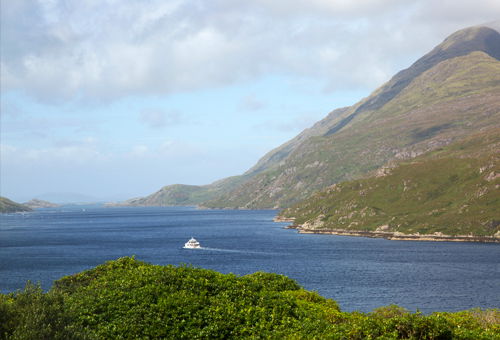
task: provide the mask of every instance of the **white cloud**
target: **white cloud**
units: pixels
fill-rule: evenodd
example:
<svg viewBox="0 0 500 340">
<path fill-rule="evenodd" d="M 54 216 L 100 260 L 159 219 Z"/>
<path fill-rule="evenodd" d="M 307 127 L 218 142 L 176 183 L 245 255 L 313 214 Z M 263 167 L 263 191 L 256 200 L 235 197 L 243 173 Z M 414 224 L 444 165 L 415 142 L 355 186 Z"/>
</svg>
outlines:
<svg viewBox="0 0 500 340">
<path fill-rule="evenodd" d="M 264 0 L 257 0 L 256 3 L 267 9 L 272 10 L 279 15 L 287 14 L 295 16 L 301 16 L 305 14 L 336 16 L 340 16 L 344 17 L 347 15 L 358 17 L 362 15 L 373 15 L 385 10 L 390 10 L 396 6 L 401 4 L 401 0 L 357 0 L 355 1 L 349 0 L 276 0 L 272 1 Z"/>
<path fill-rule="evenodd" d="M 176 111 L 172 111 L 166 112 L 160 109 L 145 109 L 140 114 L 140 120 L 149 127 L 155 129 L 163 128 L 167 126 L 179 125 L 182 121 L 182 117 L 180 113 Z"/>
<path fill-rule="evenodd" d="M 7 144 L 3 143 L 1 144 L 0 145 L 0 153 L 1 157 L 11 157 L 11 156 L 16 154 L 17 152 L 17 148 L 14 146 Z"/>
<path fill-rule="evenodd" d="M 64 141 L 63 140 L 51 147 L 16 147 L 8 145 L 2 145 L 1 151 L 2 161 L 8 164 L 32 164 L 38 166 L 42 164 L 65 165 L 76 165 L 85 166 L 92 162 L 102 161 L 109 157 L 101 152 L 95 143 L 87 143 Z"/>
<path fill-rule="evenodd" d="M 131 94 L 162 94 L 230 84 L 270 73 L 314 77 L 328 84 L 329 88 L 374 87 L 427 51 L 453 31 L 468 26 L 497 19 L 500 15 L 500 6 L 497 0 L 459 1 L 442 1 L 420 0 L 409 2 L 394 0 L 259 0 L 167 1 L 158 0 L 146 1 L 51 1 L 20 0 L 2 2 L 1 33 L 1 90 L 20 89 L 41 99 L 52 101 L 79 98 L 96 100 L 113 99 Z"/>
</svg>

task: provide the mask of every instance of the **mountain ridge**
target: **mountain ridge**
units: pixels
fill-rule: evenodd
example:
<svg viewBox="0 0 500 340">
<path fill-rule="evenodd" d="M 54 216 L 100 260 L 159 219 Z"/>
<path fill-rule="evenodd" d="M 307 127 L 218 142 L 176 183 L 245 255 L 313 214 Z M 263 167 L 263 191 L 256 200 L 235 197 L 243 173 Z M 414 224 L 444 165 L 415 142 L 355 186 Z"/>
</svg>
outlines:
<svg viewBox="0 0 500 340">
<path fill-rule="evenodd" d="M 331 184 L 364 176 L 392 160 L 411 158 L 462 138 L 483 127 L 498 124 L 498 99 L 500 95 L 500 35 L 496 30 L 486 27 L 473 27 L 457 31 L 409 67 L 401 71 L 367 97 L 352 106 L 333 110 L 326 117 L 287 142 L 269 152 L 244 174 L 196 188 L 199 197 L 203 196 L 206 200 L 189 199 L 184 202 L 210 208 L 279 208 L 286 207 Z M 177 205 L 178 201 L 168 198 L 158 199 L 155 205 Z M 164 193 L 168 193 L 168 187 L 164 187 Z M 160 196 L 158 192 L 152 195 Z"/>
<path fill-rule="evenodd" d="M 224 207 L 231 204 L 246 208 L 272 207 L 281 208 L 301 199 L 315 191 L 334 183 L 356 178 L 376 169 L 392 159 L 401 159 L 414 157 L 432 149 L 464 137 L 477 129 L 499 123 L 498 100 L 500 96 L 500 62 L 481 52 L 475 52 L 469 55 L 453 58 L 439 64 L 424 73 L 394 99 L 379 110 L 362 112 L 350 122 L 349 127 L 330 135 L 311 137 L 295 149 L 281 165 L 281 170 L 269 170 L 265 173 L 258 174 L 237 189 L 239 193 L 234 191 L 215 201 L 208 202 L 208 207 Z M 485 81 L 489 76 L 492 81 Z"/>
</svg>

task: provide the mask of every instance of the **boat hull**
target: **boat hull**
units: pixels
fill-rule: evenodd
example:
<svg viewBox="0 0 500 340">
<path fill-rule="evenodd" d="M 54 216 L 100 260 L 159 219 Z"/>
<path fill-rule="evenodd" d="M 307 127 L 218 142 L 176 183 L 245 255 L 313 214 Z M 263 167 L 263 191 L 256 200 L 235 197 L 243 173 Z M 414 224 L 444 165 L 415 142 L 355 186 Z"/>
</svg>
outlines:
<svg viewBox="0 0 500 340">
<path fill-rule="evenodd" d="M 201 248 L 200 244 L 196 239 L 192 238 L 187 242 L 186 242 L 183 248 L 188 249 L 197 249 Z"/>
<path fill-rule="evenodd" d="M 199 245 L 194 245 L 196 246 L 190 245 L 186 245 L 182 248 L 187 249 L 199 249 L 202 247 Z"/>
</svg>

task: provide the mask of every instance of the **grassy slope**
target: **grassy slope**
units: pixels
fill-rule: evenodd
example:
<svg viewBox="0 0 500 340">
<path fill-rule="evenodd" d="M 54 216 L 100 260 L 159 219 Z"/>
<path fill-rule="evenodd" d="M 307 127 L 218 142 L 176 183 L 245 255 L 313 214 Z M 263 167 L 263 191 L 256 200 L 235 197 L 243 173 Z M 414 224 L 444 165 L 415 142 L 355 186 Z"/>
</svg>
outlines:
<svg viewBox="0 0 500 340">
<path fill-rule="evenodd" d="M 0 213 L 4 213 L 23 212 L 30 211 L 32 210 L 28 207 L 10 200 L 4 197 L 0 197 Z"/>
<path fill-rule="evenodd" d="M 385 176 L 374 177 L 337 184 L 281 212 L 282 217 L 296 217 L 295 224 L 318 230 L 335 229 L 374 231 L 379 227 L 386 224 L 386 231 L 428 234 L 439 232 L 450 235 L 457 235 L 500 236 L 500 153 L 500 129 L 496 128 L 475 135 L 463 141 L 440 148 L 419 157 L 409 162 L 403 162 L 395 167 L 387 170 Z"/>
<path fill-rule="evenodd" d="M 435 313 L 428 316 L 409 312 L 397 306 L 381 307 L 368 314 L 342 312 L 335 302 L 303 289 L 294 281 L 282 275 L 259 272 L 241 277 L 231 274 L 221 274 L 213 271 L 189 267 L 159 266 L 137 261 L 132 258 L 123 258 L 103 264 L 90 270 L 56 281 L 55 286 L 46 294 L 36 287 L 28 285 L 24 291 L 6 295 L 0 294 L 0 339 L 240 339 L 499 339 L 500 313 L 496 310 L 474 310 L 455 313 Z"/>
<path fill-rule="evenodd" d="M 331 184 L 360 177 L 393 159 L 409 158 L 449 143 L 454 140 L 459 140 L 485 127 L 499 126 L 500 120 L 499 104 L 500 92 L 500 62 L 482 52 L 474 52 L 468 55 L 447 60 L 438 64 L 420 75 L 393 99 L 380 109 L 359 114 L 346 128 L 332 135 L 311 137 L 299 146 L 281 163 L 255 176 L 232 191 L 214 200 L 204 203 L 207 207 L 241 207 L 250 208 L 273 207 L 286 207 Z"/>
<path fill-rule="evenodd" d="M 499 78 L 498 66 L 493 66 L 500 58 L 500 35 L 496 31 L 486 27 L 472 27 L 454 33 L 443 42 L 408 68 L 401 71 L 367 98 L 350 107 L 334 110 L 326 117 L 294 138 L 263 156 L 258 163 L 244 174 L 194 189 L 190 186 L 168 186 L 156 193 L 142 199 L 128 200 L 135 205 L 176 205 L 199 204 L 214 208 L 275 208 L 288 206 L 333 183 L 360 177 L 391 159 L 411 156 L 449 142 L 451 138 L 460 138 L 488 123 L 487 115 L 498 108 Z M 449 66 L 442 75 L 432 72 L 443 68 L 441 64 Z M 449 65 L 449 59 L 456 61 L 455 67 Z M 464 57 L 472 54 L 476 60 Z"/>
<path fill-rule="evenodd" d="M 217 181 L 209 185 L 199 186 L 178 184 L 166 186 L 154 193 L 145 197 L 130 199 L 123 202 L 108 204 L 115 206 L 181 206 L 196 205 L 214 198 L 232 189 L 246 179 L 246 175 L 230 177 Z"/>
<path fill-rule="evenodd" d="M 187 205 L 194 205 L 203 204 L 208 201 L 222 197 L 238 187 L 245 184 L 248 180 L 258 174 L 273 168 L 290 155 L 290 153 L 309 138 L 325 134 L 329 129 L 351 113 L 358 106 L 351 106 L 353 107 L 336 109 L 330 113 L 323 119 L 304 131 L 294 138 L 264 155 L 255 165 L 242 175 L 238 176 L 234 176 L 222 179 L 208 185 L 199 186 L 178 184 L 166 186 L 154 193 L 145 197 L 136 198 L 110 205 L 127 206 L 164 206 Z"/>
<path fill-rule="evenodd" d="M 205 199 L 204 194 L 206 192 L 205 188 L 201 186 L 176 184 L 163 187 L 162 189 L 148 196 L 144 197 L 131 199 L 117 204 L 123 206 L 162 206 L 185 205 L 197 204 Z"/>
</svg>

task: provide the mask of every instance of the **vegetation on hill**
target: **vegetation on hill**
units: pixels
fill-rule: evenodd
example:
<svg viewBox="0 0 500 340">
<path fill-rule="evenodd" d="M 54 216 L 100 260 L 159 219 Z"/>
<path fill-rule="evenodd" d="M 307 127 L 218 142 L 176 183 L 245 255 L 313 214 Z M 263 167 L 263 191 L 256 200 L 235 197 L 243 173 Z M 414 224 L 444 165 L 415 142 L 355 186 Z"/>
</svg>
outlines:
<svg viewBox="0 0 500 340">
<path fill-rule="evenodd" d="M 500 126 L 499 100 L 500 96 L 500 62 L 482 52 L 473 52 L 471 54 L 443 61 L 414 79 L 410 84 L 393 99 L 377 110 L 360 113 L 349 125 L 331 135 L 311 137 L 298 146 L 289 156 L 278 165 L 256 175 L 230 192 L 203 204 L 209 207 L 236 207 L 251 208 L 272 207 L 276 208 L 287 207 L 334 183 L 360 178 L 391 160 L 415 158 L 415 156 L 465 138 L 484 128 Z"/>
<path fill-rule="evenodd" d="M 258 163 L 244 174 L 201 187 L 165 187 L 159 192 L 142 199 L 134 200 L 131 205 L 183 205 L 196 204 L 211 208 L 281 208 L 289 206 L 332 184 L 363 177 L 393 159 L 407 159 L 467 137 L 485 127 L 499 126 L 500 120 L 499 102 L 500 94 L 500 33 L 488 27 L 471 27 L 453 34 L 408 68 L 400 72 L 369 96 L 353 106 L 334 110 L 326 117 L 288 142 L 264 155 Z M 182 200 L 171 198 L 171 190 L 178 195 L 184 192 Z"/>
<path fill-rule="evenodd" d="M 188 185 L 178 184 L 165 186 L 158 191 L 148 196 L 130 199 L 122 202 L 114 203 L 108 203 L 107 206 L 182 206 L 197 205 L 214 198 L 232 189 L 245 179 L 245 176 L 236 176 L 226 178 L 208 185 L 199 186 L 195 185 Z"/>
<path fill-rule="evenodd" d="M 362 177 L 392 159 L 408 158 L 465 137 L 486 126 L 499 126 L 500 71 L 499 52 L 500 33 L 488 28 L 474 27 L 457 32 L 407 69 L 400 72 L 370 96 L 355 105 L 332 114 L 316 125 L 305 135 L 290 149 L 288 143 L 265 156 L 266 160 L 277 160 L 265 163 L 267 167 L 231 191 L 203 204 L 209 207 L 277 208 L 286 207 L 309 196 L 314 192 L 335 183 Z"/>
<path fill-rule="evenodd" d="M 149 264 L 130 258 L 114 260 L 87 271 L 60 279 L 49 292 L 45 293 L 38 287 L 29 283 L 23 291 L 0 296 L 0 339 L 238 339 L 482 339 L 500 339 L 500 312 L 496 310 L 473 310 L 454 313 L 436 313 L 426 316 L 419 313 L 411 313 L 397 306 L 380 307 L 371 313 L 343 313 L 335 302 L 303 289 L 294 281 L 281 275 L 259 272 L 241 277 L 231 274 L 224 275 L 213 271 L 190 267 L 158 266 Z"/>
<path fill-rule="evenodd" d="M 164 206 L 187 205 L 194 205 L 201 202 L 207 198 L 205 194 L 207 190 L 202 186 L 177 184 L 163 187 L 158 191 L 148 196 L 130 199 L 123 202 L 107 204 L 109 205 L 120 206 Z"/>
<path fill-rule="evenodd" d="M 19 203 L 17 203 L 9 199 L 4 197 L 0 197 L 0 213 L 7 213 L 22 212 L 31 211 L 32 209 L 26 206 Z"/>
<path fill-rule="evenodd" d="M 385 233 L 424 234 L 442 233 L 448 235 L 496 236 L 500 240 L 500 153 L 500 128 L 479 133 L 465 140 L 438 149 L 409 161 L 383 168 L 373 177 L 336 184 L 279 213 L 282 218 L 295 218 L 293 223 L 311 231 L 331 230 L 364 231 L 376 231 Z"/>
</svg>

